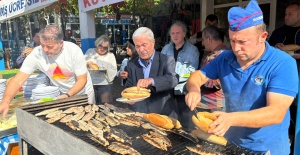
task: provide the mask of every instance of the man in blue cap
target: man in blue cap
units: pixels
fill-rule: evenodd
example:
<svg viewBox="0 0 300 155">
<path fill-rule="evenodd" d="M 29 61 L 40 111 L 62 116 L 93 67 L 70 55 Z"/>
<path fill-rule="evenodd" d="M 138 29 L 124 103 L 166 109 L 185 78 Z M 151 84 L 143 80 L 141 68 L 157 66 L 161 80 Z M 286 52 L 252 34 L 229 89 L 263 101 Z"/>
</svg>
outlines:
<svg viewBox="0 0 300 155">
<path fill-rule="evenodd" d="M 186 102 L 192 111 L 201 100 L 200 87 L 210 79 L 220 79 L 225 98 L 226 112 L 212 112 L 218 118 L 209 125 L 211 129 L 207 132 L 220 136 L 224 136 L 229 141 L 240 146 L 256 151 L 266 152 L 269 151 L 273 155 L 288 155 L 290 151 L 288 135 L 288 131 L 290 119 L 289 107 L 294 99 L 298 91 L 298 77 L 296 63 L 294 59 L 284 52 L 269 45 L 266 41 L 268 34 L 266 31 L 266 26 L 263 21 L 263 14 L 256 1 L 251 0 L 246 8 L 237 7 L 233 7 L 228 11 L 229 31 L 229 36 L 232 50 L 225 51 L 200 70 L 192 73 L 187 83 L 187 89 L 189 93 L 186 96 Z"/>
</svg>

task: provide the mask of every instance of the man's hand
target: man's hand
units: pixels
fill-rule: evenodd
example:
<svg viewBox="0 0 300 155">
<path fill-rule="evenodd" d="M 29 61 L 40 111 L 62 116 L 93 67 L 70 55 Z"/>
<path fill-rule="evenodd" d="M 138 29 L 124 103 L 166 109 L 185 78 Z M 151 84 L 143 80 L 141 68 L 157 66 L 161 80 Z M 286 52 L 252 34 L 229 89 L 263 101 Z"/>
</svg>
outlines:
<svg viewBox="0 0 300 155">
<path fill-rule="evenodd" d="M 1 103 L 0 106 L 0 113 L 2 113 L 2 117 L 5 118 L 9 110 L 9 104 Z"/>
<path fill-rule="evenodd" d="M 151 78 L 145 78 L 147 79 L 142 79 L 138 80 L 137 86 L 138 90 L 141 88 L 146 88 L 152 84 L 152 82 Z"/>
<path fill-rule="evenodd" d="M 28 56 L 33 50 L 33 48 L 27 47 L 25 47 L 24 54 L 26 56 Z"/>
<path fill-rule="evenodd" d="M 209 130 L 208 133 L 214 134 L 218 136 L 224 136 L 224 135 L 231 126 L 234 123 L 231 123 L 235 120 L 234 119 L 230 113 L 227 113 L 219 111 L 216 111 L 212 113 L 217 116 L 217 120 L 216 120 L 212 123 L 210 124 L 210 128 L 214 128 L 213 130 Z"/>
<path fill-rule="evenodd" d="M 127 79 L 128 77 L 128 72 L 124 71 L 120 71 L 119 73 L 119 77 L 121 77 L 123 79 Z"/>
<path fill-rule="evenodd" d="M 62 96 L 57 97 L 57 99 L 62 99 L 67 98 L 69 97 L 65 94 L 60 95 Z"/>
<path fill-rule="evenodd" d="M 195 110 L 193 109 L 196 108 L 197 104 L 199 104 L 201 100 L 201 94 L 198 92 L 188 92 L 190 93 L 186 94 L 185 99 L 187 105 L 191 110 L 191 111 Z"/>
<path fill-rule="evenodd" d="M 87 64 L 89 68 L 92 68 L 92 65 L 98 65 L 96 63 L 92 61 L 88 61 Z"/>
</svg>

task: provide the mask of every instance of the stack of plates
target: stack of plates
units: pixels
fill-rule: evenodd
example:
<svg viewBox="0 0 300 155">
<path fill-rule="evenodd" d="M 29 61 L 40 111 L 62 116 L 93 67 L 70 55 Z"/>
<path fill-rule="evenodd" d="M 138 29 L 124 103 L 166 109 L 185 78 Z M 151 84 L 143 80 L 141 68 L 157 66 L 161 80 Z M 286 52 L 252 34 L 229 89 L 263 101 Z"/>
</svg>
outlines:
<svg viewBox="0 0 300 155">
<path fill-rule="evenodd" d="M 0 79 L 0 101 L 1 101 L 6 88 L 6 79 Z"/>
<path fill-rule="evenodd" d="M 49 86 L 50 82 L 48 78 L 45 74 L 41 73 L 42 74 L 35 75 L 31 75 L 24 83 L 22 87 L 23 89 L 24 97 L 27 98 L 31 98 L 32 94 L 32 90 L 36 88 L 39 88 Z"/>
<path fill-rule="evenodd" d="M 59 87 L 53 86 L 48 86 L 44 87 L 36 88 L 32 90 L 32 94 L 31 99 L 34 100 L 39 100 L 43 98 L 55 98 L 59 96 L 60 96 L 60 92 Z"/>
</svg>

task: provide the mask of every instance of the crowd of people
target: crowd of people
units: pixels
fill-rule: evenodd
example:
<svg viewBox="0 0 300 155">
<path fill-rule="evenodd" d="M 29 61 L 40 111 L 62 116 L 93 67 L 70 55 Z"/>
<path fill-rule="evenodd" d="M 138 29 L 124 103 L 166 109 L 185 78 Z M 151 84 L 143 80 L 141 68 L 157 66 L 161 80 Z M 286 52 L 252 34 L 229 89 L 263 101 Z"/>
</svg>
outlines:
<svg viewBox="0 0 300 155">
<path fill-rule="evenodd" d="M 212 112 L 217 118 L 210 126 L 209 133 L 225 137 L 228 141 L 251 150 L 281 155 L 290 153 L 289 133 L 290 119 L 290 108 L 298 92 L 298 75 L 297 64 L 300 58 L 292 57 L 285 52 L 285 46 L 294 45 L 291 51 L 300 52 L 300 3 L 292 3 L 286 8 L 285 25 L 275 30 L 269 39 L 263 19 L 263 14 L 256 0 L 251 0 L 245 8 L 237 7 L 232 7 L 228 12 L 230 47 L 224 45 L 224 32 L 218 28 L 218 18 L 214 15 L 209 15 L 205 23 L 206 27 L 189 40 L 186 36 L 187 32 L 186 25 L 180 21 L 174 22 L 170 28 L 171 41 L 164 46 L 161 52 L 155 50 L 155 40 L 153 31 L 146 27 L 141 27 L 135 30 L 130 41 L 125 46 L 127 55 L 118 72 L 115 55 L 109 51 L 110 47 L 110 38 L 106 35 L 100 36 L 95 42 L 95 48 L 90 48 L 84 55 L 80 48 L 73 43 L 63 40 L 63 33 L 57 26 L 48 25 L 38 33 L 40 39 L 39 43 L 34 40 L 36 46 L 24 60 L 19 72 L 8 85 L 0 106 L 0 111 L 3 117 L 7 114 L 10 102 L 26 79 L 37 69 L 46 74 L 54 85 L 59 86 L 62 93 L 59 98 L 65 98 L 80 94 L 88 94 L 89 102 L 98 104 L 113 103 L 112 96 L 112 85 L 115 77 L 119 77 L 121 81 L 121 87 L 137 86 L 138 89 L 147 88 L 151 90 L 151 96 L 142 101 L 129 103 L 128 107 L 132 110 L 144 113 L 156 113 L 170 116 L 179 120 L 183 127 L 188 130 L 192 130 L 196 128 L 192 121 L 193 110 Z M 58 67 L 64 76 L 54 76 L 54 72 Z M 97 71 L 91 69 L 95 63 L 100 67 Z M 194 45 L 200 43 L 200 48 Z"/>
</svg>

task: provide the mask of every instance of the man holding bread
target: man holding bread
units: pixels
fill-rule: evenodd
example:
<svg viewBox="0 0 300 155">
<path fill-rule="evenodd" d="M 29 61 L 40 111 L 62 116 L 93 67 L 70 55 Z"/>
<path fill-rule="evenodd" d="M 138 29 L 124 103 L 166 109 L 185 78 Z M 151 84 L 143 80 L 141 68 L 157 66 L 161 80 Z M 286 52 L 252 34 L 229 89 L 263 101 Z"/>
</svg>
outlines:
<svg viewBox="0 0 300 155">
<path fill-rule="evenodd" d="M 34 71 L 38 69 L 39 70 L 44 73 L 48 76 L 52 84 L 60 88 L 61 96 L 57 97 L 60 99 L 63 98 L 67 98 L 71 96 L 84 94 L 88 94 L 89 103 L 94 103 L 94 95 L 92 83 L 91 79 L 86 67 L 86 62 L 84 58 L 82 50 L 77 45 L 67 41 L 63 41 L 63 32 L 58 26 L 54 25 L 48 25 L 40 31 L 40 46 L 35 47 L 31 53 L 31 54 L 27 56 L 20 70 L 8 84 L 4 96 L 0 105 L 0 113 L 2 113 L 2 117 L 5 117 L 9 109 L 9 105 L 11 101 L 18 91 L 18 90 Z"/>
<path fill-rule="evenodd" d="M 225 96 L 225 100 L 226 112 L 217 111 L 213 113 L 217 118 L 209 124 L 209 128 L 207 132 L 220 136 L 224 136 L 228 141 L 251 150 L 265 152 L 269 151 L 273 155 L 286 155 L 290 153 L 290 149 L 288 131 L 290 120 L 290 116 L 289 107 L 294 99 L 298 91 L 298 77 L 296 63 L 294 59 L 284 52 L 269 45 L 266 41 L 267 35 L 266 26 L 263 21 L 263 14 L 256 1 L 251 0 L 246 8 L 236 7 L 232 7 L 228 12 L 229 30 L 229 34 L 232 50 L 222 52 L 220 55 L 198 71 L 192 73 L 187 83 L 188 94 L 186 96 L 186 102 L 192 111 L 201 100 L 200 87 L 211 79 L 219 79 Z M 287 78 L 290 81 L 286 82 Z"/>
<path fill-rule="evenodd" d="M 178 79 L 175 72 L 175 61 L 173 57 L 162 54 L 154 50 L 155 41 L 153 32 L 149 28 L 145 27 L 140 27 L 134 32 L 132 37 L 135 45 L 136 50 L 139 56 L 131 61 L 127 63 L 128 77 L 125 86 L 126 88 L 136 86 L 139 91 L 142 88 L 147 88 L 151 90 L 151 94 L 149 98 L 139 102 L 133 103 L 130 107 L 132 110 L 144 113 L 154 113 L 161 114 L 177 118 L 177 110 L 172 96 L 173 92 L 173 88 L 178 84 Z"/>
</svg>

